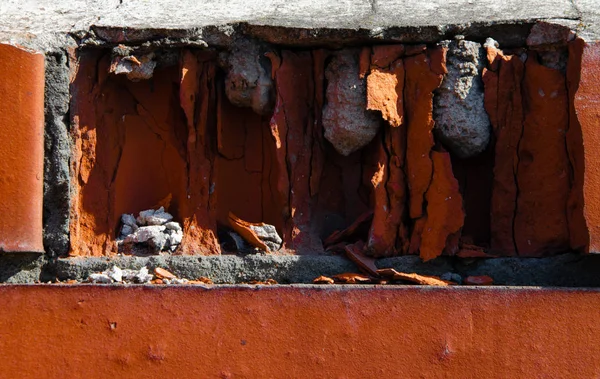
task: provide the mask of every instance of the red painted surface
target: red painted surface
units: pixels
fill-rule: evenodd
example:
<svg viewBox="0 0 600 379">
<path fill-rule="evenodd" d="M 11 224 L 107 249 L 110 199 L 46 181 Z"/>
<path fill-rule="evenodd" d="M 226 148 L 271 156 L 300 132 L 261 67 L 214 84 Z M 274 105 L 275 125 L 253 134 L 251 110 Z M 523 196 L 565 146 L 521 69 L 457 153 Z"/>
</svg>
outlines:
<svg viewBox="0 0 600 379">
<path fill-rule="evenodd" d="M 0 251 L 19 252 L 43 252 L 42 233 L 43 168 L 44 142 L 44 69 L 45 59 L 43 54 L 26 50 L 15 46 L 0 44 L 0 199 L 0 212 L 3 216 L 0 221 Z"/>
<path fill-rule="evenodd" d="M 120 377 L 234 378 L 313 377 L 331 378 L 384 377 L 409 378 L 495 378 L 593 378 L 600 376 L 599 345 L 600 324 L 594 316 L 600 308 L 600 291 L 583 290 L 429 287 L 358 287 L 349 286 L 246 288 L 235 287 L 206 289 L 185 287 L 173 288 L 74 286 L 1 286 L 0 293 L 3 310 L 0 314 L 0 350 L 3 360 L 0 378 Z"/>
</svg>

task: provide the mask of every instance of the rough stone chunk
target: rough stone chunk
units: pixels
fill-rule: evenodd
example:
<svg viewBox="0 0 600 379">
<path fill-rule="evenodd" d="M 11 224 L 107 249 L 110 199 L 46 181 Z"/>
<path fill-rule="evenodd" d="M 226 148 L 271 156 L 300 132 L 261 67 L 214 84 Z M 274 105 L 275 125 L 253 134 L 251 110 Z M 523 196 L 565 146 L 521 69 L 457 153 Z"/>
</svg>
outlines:
<svg viewBox="0 0 600 379">
<path fill-rule="evenodd" d="M 271 76 L 270 61 L 264 54 L 269 49 L 253 40 L 244 38 L 235 41 L 228 56 L 225 61 L 227 73 L 225 81 L 225 89 L 226 95 L 231 103 L 240 107 L 250 107 L 258 114 L 265 115 L 271 112 L 273 100 L 272 96 L 273 88 L 273 84 Z"/>
<path fill-rule="evenodd" d="M 123 271 L 117 266 L 113 266 L 111 269 L 104 273 L 107 275 L 113 280 L 116 282 L 121 282 L 123 279 Z"/>
<path fill-rule="evenodd" d="M 142 283 L 146 283 L 150 282 L 153 278 L 153 275 L 148 273 L 150 272 L 148 270 L 146 267 L 142 267 L 136 276 L 136 278 L 137 282 Z"/>
<path fill-rule="evenodd" d="M 125 225 L 131 226 L 132 227 L 137 226 L 136 222 L 136 218 L 131 214 L 122 214 L 121 219 L 122 223 Z"/>
<path fill-rule="evenodd" d="M 268 246 L 270 250 L 275 251 L 279 250 L 282 244 L 282 238 L 278 234 L 275 227 L 269 224 L 264 224 L 259 226 L 255 225 L 250 225 L 249 228 L 253 230 L 256 235 Z"/>
<path fill-rule="evenodd" d="M 179 223 L 171 221 L 164 224 L 164 225 L 168 230 L 181 231 L 182 231 L 182 229 Z"/>
<path fill-rule="evenodd" d="M 487 147 L 491 134 L 489 118 L 484 108 L 484 91 L 481 77 L 485 56 L 485 52 L 479 43 L 464 40 L 460 35 L 453 41 L 445 41 L 441 44 L 447 48 L 447 58 L 446 65 L 448 72 L 445 76 L 441 85 L 435 92 L 433 113 L 436 124 L 434 129 L 437 137 L 447 149 L 462 158 L 472 157 L 482 152 Z"/>
<path fill-rule="evenodd" d="M 378 115 L 367 110 L 366 89 L 366 80 L 360 78 L 359 59 L 359 50 L 350 49 L 337 52 L 325 70 L 325 75 L 328 82 L 326 93 L 327 103 L 323 110 L 322 118 L 325 138 L 333 145 L 337 152 L 346 156 L 366 146 L 375 136 L 380 126 L 380 121 Z"/>
<path fill-rule="evenodd" d="M 139 57 L 139 58 L 133 55 L 127 56 L 115 56 L 112 61 L 109 70 L 109 72 L 116 74 L 125 74 L 129 80 L 134 81 L 149 79 L 153 76 L 154 70 L 157 64 L 157 62 L 153 60 L 154 56 L 153 53 Z"/>
<path fill-rule="evenodd" d="M 542 21 L 538 21 L 531 29 L 530 33 L 526 41 L 527 45 L 531 47 L 537 47 L 547 45 L 565 45 L 570 41 L 575 40 L 575 32 L 568 27 L 557 23 Z"/>
<path fill-rule="evenodd" d="M 234 230 L 251 245 L 265 251 L 275 251 L 281 249 L 282 240 L 280 236 L 278 235 L 275 227 L 271 225 L 263 223 L 251 223 L 240 219 L 231 212 L 229 214 L 229 223 L 233 230 Z"/>
<path fill-rule="evenodd" d="M 146 224 L 149 225 L 163 225 L 173 219 L 173 216 L 167 212 L 162 211 L 162 213 L 160 210 L 156 212 L 153 215 L 146 218 Z"/>
<path fill-rule="evenodd" d="M 90 282 L 95 283 L 99 283 L 108 284 L 113 282 L 113 281 L 109 276 L 104 273 L 92 273 L 94 274 L 90 274 L 88 278 Z"/>
</svg>

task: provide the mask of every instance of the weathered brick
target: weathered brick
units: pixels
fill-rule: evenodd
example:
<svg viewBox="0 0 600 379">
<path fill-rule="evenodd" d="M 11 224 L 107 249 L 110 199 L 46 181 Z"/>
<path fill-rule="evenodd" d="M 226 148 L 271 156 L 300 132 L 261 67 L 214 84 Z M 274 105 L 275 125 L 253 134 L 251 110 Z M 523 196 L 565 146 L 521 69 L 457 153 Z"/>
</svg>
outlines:
<svg viewBox="0 0 600 379">
<path fill-rule="evenodd" d="M 43 54 L 0 43 L 0 199 L 0 250 L 10 252 L 43 252 L 42 229 L 44 126 L 44 65 L 45 59 Z"/>
</svg>

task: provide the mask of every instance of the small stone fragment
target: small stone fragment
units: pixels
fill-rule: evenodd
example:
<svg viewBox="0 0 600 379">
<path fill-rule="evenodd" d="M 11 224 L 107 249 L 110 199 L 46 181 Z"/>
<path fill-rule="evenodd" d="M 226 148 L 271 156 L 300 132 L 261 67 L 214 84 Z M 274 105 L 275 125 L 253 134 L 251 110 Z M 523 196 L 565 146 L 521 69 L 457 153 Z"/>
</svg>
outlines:
<svg viewBox="0 0 600 379">
<path fill-rule="evenodd" d="M 480 276 L 469 276 L 465 278 L 463 284 L 468 285 L 478 285 L 480 286 L 491 285 L 493 284 L 493 280 L 491 277 L 484 275 Z"/>
<path fill-rule="evenodd" d="M 147 267 L 142 267 L 139 271 L 136 276 L 136 279 L 138 283 L 148 283 L 153 280 L 153 275 L 149 274 Z"/>
<path fill-rule="evenodd" d="M 279 250 L 283 242 L 282 238 L 278 234 L 274 226 L 267 224 L 261 225 L 250 225 L 249 227 L 268 247 L 270 251 L 275 251 Z"/>
<path fill-rule="evenodd" d="M 107 275 L 103 273 L 91 273 L 88 278 L 90 282 L 95 283 L 97 283 L 108 284 L 113 282 L 113 279 Z"/>
<path fill-rule="evenodd" d="M 139 214 L 136 220 L 137 225 L 141 226 L 145 226 L 147 217 L 153 216 L 156 211 L 152 209 L 148 209 L 150 210 L 146 210 L 139 212 Z"/>
<path fill-rule="evenodd" d="M 145 220 L 147 225 L 163 225 L 173 219 L 173 216 L 167 212 L 164 211 L 164 208 L 160 207 L 153 215 L 149 216 L 147 216 Z"/>
<path fill-rule="evenodd" d="M 226 67 L 227 75 L 225 81 L 225 92 L 227 97 L 232 104 L 241 107 L 251 107 L 256 114 L 264 115 L 268 114 L 272 111 L 273 105 L 273 84 L 271 74 L 271 64 L 269 59 L 264 55 L 269 49 L 265 46 L 254 40 L 246 38 L 240 38 L 233 43 L 229 54 L 226 58 L 224 64 Z"/>
<path fill-rule="evenodd" d="M 131 227 L 137 227 L 136 220 L 136 218 L 131 214 L 122 214 L 121 219 L 122 223 Z"/>
<path fill-rule="evenodd" d="M 125 282 L 135 282 L 138 272 L 137 270 L 127 269 L 123 269 L 122 272 L 122 281 Z"/>
<path fill-rule="evenodd" d="M 448 72 L 444 78 L 440 87 L 435 91 L 433 115 L 436 124 L 434 130 L 438 139 L 452 152 L 462 158 L 472 157 L 482 152 L 488 145 L 491 132 L 489 119 L 484 107 L 484 91 L 481 76 L 484 67 L 485 53 L 480 43 L 464 40 L 463 36 L 457 36 L 454 41 L 445 41 L 441 44 L 448 48 L 446 65 Z"/>
<path fill-rule="evenodd" d="M 164 278 L 163 281 L 166 284 L 187 284 L 189 281 L 187 279 L 183 278 L 178 278 L 168 279 Z"/>
<path fill-rule="evenodd" d="M 119 267 L 115 265 L 111 269 L 104 273 L 107 275 L 113 280 L 116 282 L 121 282 L 123 279 L 123 272 Z"/>
<path fill-rule="evenodd" d="M 180 231 L 182 231 L 182 229 L 179 223 L 172 221 L 168 222 L 163 225 L 169 230 Z"/>
<path fill-rule="evenodd" d="M 268 252 L 271 251 L 275 251 L 280 249 L 282 242 L 282 238 L 278 235 L 274 226 L 263 223 L 251 223 L 240 219 L 231 212 L 229 214 L 229 221 L 231 228 L 237 232 L 246 241 L 253 246 Z"/>
<path fill-rule="evenodd" d="M 323 110 L 322 119 L 325 137 L 341 155 L 346 156 L 366 146 L 375 136 L 381 125 L 379 116 L 372 112 L 367 111 L 366 88 L 366 80 L 360 78 L 359 59 L 360 50 L 348 49 L 335 53 L 325 72 L 328 83 L 326 91 L 327 103 Z"/>
<path fill-rule="evenodd" d="M 154 273 L 156 276 L 157 277 L 161 279 L 173 279 L 177 278 L 175 275 L 165 269 L 158 267 L 154 269 Z"/>
<path fill-rule="evenodd" d="M 152 53 L 139 57 L 131 55 L 127 56 L 114 56 L 109 69 L 109 73 L 120 74 L 125 74 L 129 80 L 136 81 L 148 79 L 152 77 L 155 68 L 157 64 L 157 62 L 153 60 L 155 54 Z"/>
<path fill-rule="evenodd" d="M 566 26 L 555 23 L 544 21 L 538 21 L 531 29 L 530 33 L 526 41 L 528 47 L 537 47 L 547 45 L 553 45 L 566 46 L 567 43 L 575 39 L 575 32 Z"/>
<path fill-rule="evenodd" d="M 124 223 L 121 229 L 120 235 L 122 239 L 126 238 L 126 237 L 134 232 L 133 228 L 129 225 Z"/>
</svg>

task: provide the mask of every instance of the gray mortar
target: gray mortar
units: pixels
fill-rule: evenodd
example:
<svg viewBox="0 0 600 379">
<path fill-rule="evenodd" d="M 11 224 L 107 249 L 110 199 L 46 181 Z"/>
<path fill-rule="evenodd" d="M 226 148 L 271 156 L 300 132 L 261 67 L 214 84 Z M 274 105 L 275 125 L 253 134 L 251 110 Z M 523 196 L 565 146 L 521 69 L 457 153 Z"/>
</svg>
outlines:
<svg viewBox="0 0 600 379">
<path fill-rule="evenodd" d="M 39 281 L 42 276 L 42 272 L 46 263 L 46 258 L 42 255 L 35 253 L 18 253 L 12 254 L 6 253 L 0 255 L 0 283 L 18 284 L 27 283 L 34 283 Z"/>
<path fill-rule="evenodd" d="M 48 263 L 39 274 L 42 261 L 33 261 L 28 273 L 20 277 L 19 267 L 13 263 L 9 272 L 0 278 L 10 278 L 11 282 L 29 283 L 38 275 L 42 275 L 42 281 L 53 280 L 74 280 L 83 281 L 92 273 L 104 271 L 115 265 L 123 269 L 139 269 L 145 266 L 152 270 L 157 267 L 165 268 L 180 277 L 192 280 L 202 276 L 210 278 L 217 284 L 238 284 L 255 280 L 262 281 L 273 279 L 281 284 L 296 283 L 310 283 L 320 275 L 330 276 L 348 272 L 361 272 L 356 265 L 342 256 L 293 256 L 249 255 L 244 257 L 229 255 L 221 256 L 165 256 L 139 257 L 123 256 L 111 258 L 61 258 Z M 380 268 L 394 268 L 401 272 L 440 276 L 449 272 L 459 274 L 464 278 L 470 275 L 490 275 L 496 285 L 533 286 L 600 287 L 600 255 L 588 255 L 565 254 L 556 257 L 540 258 L 457 259 L 446 257 L 440 257 L 425 263 L 416 256 L 406 256 L 380 259 L 375 264 Z"/>
<path fill-rule="evenodd" d="M 377 133 L 381 125 L 380 118 L 375 112 L 366 110 L 366 78 L 359 78 L 359 57 L 360 51 L 356 49 L 345 49 L 334 53 L 332 59 L 325 69 L 325 76 L 327 80 L 326 97 L 327 101 L 322 111 L 322 121 L 324 132 L 324 136 L 333 146 L 338 153 L 347 156 L 369 144 Z"/>
<path fill-rule="evenodd" d="M 357 272 L 357 267 L 350 261 L 340 256 L 287 256 L 251 255 L 244 257 L 230 255 L 214 256 L 170 256 L 137 257 L 93 258 L 76 258 L 58 259 L 55 264 L 55 275 L 60 280 L 74 279 L 79 280 L 85 280 L 91 273 L 103 271 L 115 265 L 123 269 L 139 269 L 145 265 L 152 270 L 157 267 L 165 268 L 181 278 L 196 279 L 202 276 L 210 278 L 216 283 L 223 284 L 249 282 L 254 280 L 263 281 L 269 279 L 273 279 L 280 283 L 310 283 L 315 278 L 321 275 L 332 275 L 347 272 Z"/>
<path fill-rule="evenodd" d="M 243 38 L 239 38 L 230 47 L 228 54 L 224 54 L 220 60 L 227 73 L 225 80 L 225 92 L 230 102 L 235 105 L 241 107 L 249 107 L 253 109 L 255 113 L 262 115 L 268 115 L 272 113 L 274 96 L 273 83 L 271 77 L 271 64 L 269 59 L 264 55 L 267 51 L 271 50 L 268 46 L 253 39 Z"/>
<path fill-rule="evenodd" d="M 449 150 L 461 158 L 468 158 L 483 152 L 489 143 L 491 133 L 489 119 L 484 107 L 484 90 L 481 76 L 484 66 L 485 52 L 479 43 L 464 40 L 464 36 L 456 36 L 455 40 L 441 42 L 447 49 L 447 56 L 446 65 L 448 72 L 444 77 L 442 84 L 435 92 L 433 114 L 435 121 L 435 134 L 439 141 Z"/>
<path fill-rule="evenodd" d="M 68 61 L 65 51 L 51 51 L 46 54 L 45 89 L 45 122 L 44 177 L 43 217 L 44 235 L 44 247 L 47 254 L 51 256 L 58 256 L 67 254 L 69 247 L 69 223 L 70 189 L 69 159 L 71 152 L 69 133 L 69 72 Z"/>
</svg>

